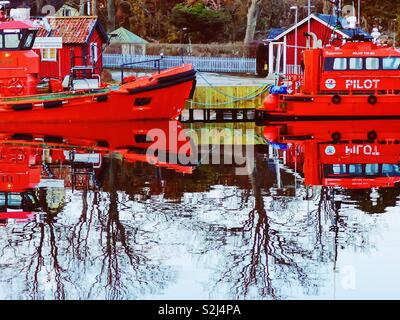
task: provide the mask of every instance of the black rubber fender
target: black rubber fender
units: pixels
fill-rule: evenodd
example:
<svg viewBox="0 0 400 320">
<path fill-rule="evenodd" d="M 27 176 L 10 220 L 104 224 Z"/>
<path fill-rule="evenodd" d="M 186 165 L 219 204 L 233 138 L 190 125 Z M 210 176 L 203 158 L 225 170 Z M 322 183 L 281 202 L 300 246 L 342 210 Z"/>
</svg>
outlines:
<svg viewBox="0 0 400 320">
<path fill-rule="evenodd" d="M 342 102 L 342 98 L 339 94 L 335 94 L 332 98 L 332 103 L 335 104 L 340 104 Z"/>
<path fill-rule="evenodd" d="M 108 99 L 108 95 L 101 95 L 96 97 L 97 102 L 101 102 L 99 103 L 106 102 Z"/>
<path fill-rule="evenodd" d="M 378 98 L 373 94 L 371 94 L 368 98 L 368 103 L 372 105 L 376 105 L 378 101 Z"/>
<path fill-rule="evenodd" d="M 334 143 L 338 143 L 341 139 L 342 136 L 341 135 L 339 132 L 333 132 L 331 136 L 332 138 L 332 140 Z"/>
<path fill-rule="evenodd" d="M 374 130 L 372 130 L 368 132 L 367 137 L 368 141 L 372 142 L 376 140 L 378 137 L 377 132 Z"/>
</svg>

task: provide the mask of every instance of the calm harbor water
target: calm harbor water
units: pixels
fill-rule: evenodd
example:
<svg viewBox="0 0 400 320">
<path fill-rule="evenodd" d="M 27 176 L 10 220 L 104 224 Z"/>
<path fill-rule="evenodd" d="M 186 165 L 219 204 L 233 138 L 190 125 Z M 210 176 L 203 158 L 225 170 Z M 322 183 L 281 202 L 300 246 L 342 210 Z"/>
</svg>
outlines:
<svg viewBox="0 0 400 320">
<path fill-rule="evenodd" d="M 376 128 L 385 128 L 385 143 L 364 143 L 363 148 L 351 148 L 361 144 L 362 127 L 370 128 L 371 123 L 346 126 L 357 128 L 357 132 L 342 132 L 343 143 L 327 143 L 324 134 L 330 134 L 327 124 L 321 124 L 321 131 L 309 133 L 321 144 L 307 144 L 310 140 L 302 130 L 316 128 L 308 124 L 299 129 L 279 126 L 280 137 L 276 137 L 276 127 L 267 126 L 254 129 L 250 152 L 244 154 L 253 166 L 247 166 L 247 174 L 238 174 L 239 164 L 205 162 L 205 155 L 216 150 L 215 146 L 206 152 L 192 144 L 192 153 L 200 160 L 196 164 L 174 163 L 171 153 L 167 159 L 161 159 L 160 153 L 154 153 L 150 164 L 146 155 L 149 144 L 146 134 L 153 128 L 160 128 L 165 132 L 181 132 L 182 128 L 159 122 L 144 124 L 127 123 L 111 125 L 105 130 L 104 124 L 76 127 L 43 126 L 24 128 L 3 128 L 0 151 L 0 299 L 301 299 L 400 298 L 400 235 L 400 189 L 393 184 L 398 175 L 397 126 L 379 123 Z M 341 153 L 341 147 L 346 148 L 346 155 L 331 161 L 323 157 Z M 350 149 L 355 150 L 357 161 L 350 159 Z M 224 158 L 230 149 L 218 148 Z M 164 148 L 170 152 L 174 141 L 170 142 Z M 236 127 L 228 127 L 227 136 Z"/>
</svg>

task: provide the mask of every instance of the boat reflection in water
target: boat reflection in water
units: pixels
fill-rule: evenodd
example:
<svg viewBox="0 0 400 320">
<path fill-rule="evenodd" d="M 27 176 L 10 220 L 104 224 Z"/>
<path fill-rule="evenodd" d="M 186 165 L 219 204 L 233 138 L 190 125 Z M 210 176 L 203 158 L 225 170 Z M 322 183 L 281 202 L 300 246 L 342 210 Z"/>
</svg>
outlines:
<svg viewBox="0 0 400 320">
<path fill-rule="evenodd" d="M 383 198 L 392 199 L 390 205 L 395 205 L 400 183 L 400 131 L 397 121 L 349 121 L 278 123 L 265 127 L 264 134 L 266 138 L 271 144 L 278 158 L 289 167 L 302 174 L 305 186 L 321 186 L 325 192 L 334 192 L 335 187 L 344 189 L 355 197 L 363 196 L 369 197 L 371 201 L 364 199 L 363 203 L 370 202 L 368 206 L 371 213 L 384 212 L 385 208 L 379 205 Z"/>
<path fill-rule="evenodd" d="M 20 220 L 24 222 L 36 216 L 34 210 L 44 211 L 61 209 L 65 196 L 65 187 L 74 190 L 98 190 L 102 187 L 99 179 L 103 172 L 102 165 L 105 159 L 117 159 L 131 165 L 143 163 L 150 163 L 157 168 L 167 168 L 178 172 L 190 174 L 193 170 L 193 166 L 189 165 L 185 166 L 175 162 L 169 163 L 167 158 L 177 154 L 182 147 L 188 140 L 178 141 L 170 148 L 168 139 L 164 145 L 157 144 L 156 149 L 152 152 L 151 148 L 155 145 L 156 140 L 152 140 L 148 134 L 153 130 L 160 130 L 168 137 L 172 128 L 177 138 L 183 129 L 176 121 L 162 121 L 160 122 L 143 122 L 139 123 L 129 122 L 115 124 L 111 123 L 107 124 L 108 130 L 104 130 L 103 124 L 73 126 L 48 125 L 28 126 L 32 133 L 16 132 L 15 126 L 4 126 L 1 134 L 0 147 L 0 215 L 1 222 L 10 219 Z M 186 152 L 190 154 L 191 150 L 186 148 Z M 18 130 L 25 130 L 23 126 Z"/>
<path fill-rule="evenodd" d="M 188 140 L 180 123 L 162 122 L 74 125 L 3 126 L 0 131 L 0 265 L 0 299 L 147 299 L 151 298 L 184 299 L 276 299 L 314 297 L 318 298 L 394 296 L 387 287 L 398 288 L 397 276 L 382 259 L 395 259 L 389 244 L 382 239 L 382 229 L 386 236 L 399 232 L 394 215 L 398 209 L 396 199 L 400 193 L 396 186 L 400 180 L 398 164 L 400 133 L 395 122 L 360 121 L 339 123 L 304 123 L 298 122 L 269 124 L 255 131 L 259 141 L 268 140 L 270 145 L 255 145 L 254 165 L 247 175 L 236 175 L 237 164 L 190 163 L 185 161 L 190 155 L 199 160 L 198 150 Z M 382 270 L 372 279 L 357 272 L 357 288 L 351 290 L 340 284 L 349 264 L 357 270 Z M 365 263 L 363 259 L 377 251 L 381 253 L 381 259 L 370 259 Z M 362 283 L 370 283 L 372 291 L 365 290 Z M 169 138 L 163 142 L 161 131 Z"/>
</svg>

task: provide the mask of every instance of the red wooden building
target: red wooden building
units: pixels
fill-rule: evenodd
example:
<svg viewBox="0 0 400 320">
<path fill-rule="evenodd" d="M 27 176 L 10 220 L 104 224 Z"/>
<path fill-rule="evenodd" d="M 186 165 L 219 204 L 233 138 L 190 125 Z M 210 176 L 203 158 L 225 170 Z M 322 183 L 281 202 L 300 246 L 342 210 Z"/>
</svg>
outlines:
<svg viewBox="0 0 400 320">
<path fill-rule="evenodd" d="M 48 21 L 52 31 L 49 32 L 43 28 L 39 30 L 38 37 L 61 37 L 63 46 L 62 49 L 48 48 L 35 51 L 40 55 L 40 76 L 43 78 L 58 78 L 62 80 L 65 76 L 70 74 L 70 67 L 86 65 L 95 66 L 97 72 L 100 73 L 103 67 L 102 60 L 102 56 L 103 46 L 108 42 L 108 36 L 97 17 L 89 16 L 79 16 L 75 17 L 47 17 Z"/>
<path fill-rule="evenodd" d="M 269 74 L 278 73 L 295 73 L 296 69 L 295 63 L 296 49 L 297 44 L 297 70 L 302 60 L 302 52 L 306 45 L 306 39 L 305 35 L 310 25 L 310 31 L 315 33 L 324 46 L 329 44 L 332 34 L 336 35 L 338 39 L 349 38 L 353 35 L 354 29 L 337 29 L 338 21 L 337 17 L 332 15 L 318 14 L 312 14 L 288 29 L 273 29 L 268 32 L 266 41 L 269 44 L 268 57 Z M 356 33 L 370 36 L 365 30 L 357 28 Z M 344 27 L 348 24 L 345 19 L 341 17 L 338 22 Z M 296 33 L 297 35 L 297 43 L 296 41 Z"/>
</svg>

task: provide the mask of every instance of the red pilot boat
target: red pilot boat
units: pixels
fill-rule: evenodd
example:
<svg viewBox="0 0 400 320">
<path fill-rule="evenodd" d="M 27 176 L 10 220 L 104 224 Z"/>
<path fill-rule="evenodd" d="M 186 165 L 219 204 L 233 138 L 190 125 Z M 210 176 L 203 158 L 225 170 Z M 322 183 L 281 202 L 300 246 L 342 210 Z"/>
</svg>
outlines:
<svg viewBox="0 0 400 320">
<path fill-rule="evenodd" d="M 357 34 L 357 29 L 354 29 L 354 37 L 345 43 L 341 40 L 332 40 L 332 44 L 323 48 L 318 40 L 316 35 L 311 33 L 305 34 L 308 38 L 308 45 L 303 54 L 304 75 L 290 75 L 284 76 L 280 84 L 271 90 L 271 94 L 265 98 L 263 111 L 265 118 L 272 120 L 345 119 L 394 118 L 400 118 L 400 109 L 398 105 L 400 101 L 400 51 L 393 47 L 381 46 L 374 43 L 368 36 Z"/>
<path fill-rule="evenodd" d="M 278 125 L 265 127 L 264 132 L 265 137 L 278 152 L 288 166 L 303 174 L 305 185 L 311 186 L 340 187 L 350 189 L 391 188 L 400 186 L 400 131 L 395 121 L 362 120 L 354 123 L 354 127 L 338 127 L 340 121 L 328 122 L 292 122 L 282 123 Z M 338 139 L 332 139 L 328 133 L 329 127 L 342 135 Z M 373 127 L 374 136 L 370 135 Z"/>
<path fill-rule="evenodd" d="M 117 87 L 108 86 L 100 81 L 100 76 L 95 73 L 93 67 L 88 66 L 74 67 L 71 71 L 71 75 L 62 81 L 58 79 L 51 79 L 47 82 L 43 82 L 39 77 L 39 57 L 32 49 L 36 36 L 37 30 L 30 21 L 2 21 L 0 27 L 0 123 L 35 122 L 39 123 L 58 122 L 81 122 L 156 119 L 175 119 L 183 110 L 186 100 L 190 98 L 194 91 L 195 85 L 195 72 L 191 65 L 184 65 L 174 68 L 164 70 L 147 77 L 133 78 Z"/>
</svg>

